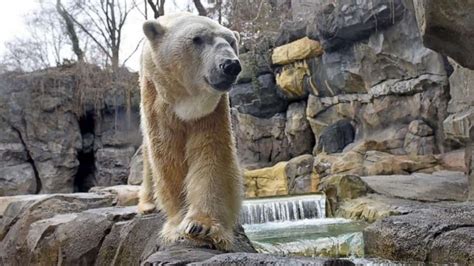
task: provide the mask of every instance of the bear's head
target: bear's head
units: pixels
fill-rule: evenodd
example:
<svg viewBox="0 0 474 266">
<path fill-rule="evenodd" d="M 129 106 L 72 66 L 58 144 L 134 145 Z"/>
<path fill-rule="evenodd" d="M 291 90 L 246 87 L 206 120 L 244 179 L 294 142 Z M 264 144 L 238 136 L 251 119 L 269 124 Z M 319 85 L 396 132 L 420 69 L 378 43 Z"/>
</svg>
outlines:
<svg viewBox="0 0 474 266">
<path fill-rule="evenodd" d="M 153 74 L 167 79 L 171 82 L 181 84 L 177 87 L 187 91 L 186 95 L 197 95 L 202 92 L 220 94 L 229 90 L 242 69 L 238 57 L 238 49 L 239 35 L 209 18 L 188 13 L 181 13 L 162 16 L 156 20 L 146 21 L 143 26 L 143 30 L 148 42 L 146 45 L 151 54 L 151 58 L 145 58 L 151 61 L 155 69 Z"/>
</svg>

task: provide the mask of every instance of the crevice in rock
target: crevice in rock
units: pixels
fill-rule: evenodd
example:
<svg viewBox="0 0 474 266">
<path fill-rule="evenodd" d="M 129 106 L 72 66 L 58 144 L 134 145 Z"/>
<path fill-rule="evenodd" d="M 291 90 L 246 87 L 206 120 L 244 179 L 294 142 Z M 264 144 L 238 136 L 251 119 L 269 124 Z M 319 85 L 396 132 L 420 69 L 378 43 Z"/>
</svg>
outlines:
<svg viewBox="0 0 474 266">
<path fill-rule="evenodd" d="M 77 157 L 79 164 L 78 170 L 74 179 L 74 188 L 75 192 L 86 192 L 95 185 L 95 165 L 94 142 L 95 118 L 93 112 L 88 112 L 79 119 L 79 123 L 82 140 L 82 150 L 79 151 Z"/>
<path fill-rule="evenodd" d="M 463 224 L 458 224 L 456 225 L 450 225 L 443 227 L 432 235 L 432 237 L 429 241 L 427 245 L 427 251 L 425 257 L 424 262 L 427 263 L 431 262 L 430 257 L 432 254 L 433 246 L 436 239 L 442 235 L 461 228 L 474 228 L 474 224 L 467 224 L 461 225 Z"/>
<path fill-rule="evenodd" d="M 31 165 L 33 170 L 36 182 L 36 189 L 35 194 L 39 194 L 42 188 L 42 183 L 40 177 L 39 179 L 39 174 L 37 168 L 28 148 L 28 147 L 25 142 L 20 130 L 10 124 L 10 127 L 18 134 L 20 141 L 25 149 L 27 158 L 27 162 Z"/>
<path fill-rule="evenodd" d="M 433 234 L 432 241 L 430 242 L 432 242 L 441 235 L 448 232 L 456 230 L 462 228 L 469 228 L 473 227 L 474 229 L 474 223 L 473 225 L 469 225 L 470 224 L 466 225 L 449 225 L 442 228 L 440 230 Z"/>
<path fill-rule="evenodd" d="M 99 255 L 100 250 L 103 244 L 103 243 L 112 230 L 113 223 L 104 231 L 104 234 L 95 248 L 91 249 L 88 253 L 86 257 L 88 257 L 93 258 L 91 262 L 91 265 L 94 265 Z"/>
</svg>

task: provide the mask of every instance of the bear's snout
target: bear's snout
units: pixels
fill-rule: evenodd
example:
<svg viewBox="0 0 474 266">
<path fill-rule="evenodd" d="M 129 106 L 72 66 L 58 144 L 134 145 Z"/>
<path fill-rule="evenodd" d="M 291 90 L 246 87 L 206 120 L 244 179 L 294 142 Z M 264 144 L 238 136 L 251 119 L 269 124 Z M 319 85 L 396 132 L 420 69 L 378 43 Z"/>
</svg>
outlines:
<svg viewBox="0 0 474 266">
<path fill-rule="evenodd" d="M 234 79 L 241 71 L 242 70 L 241 65 L 238 59 L 226 59 L 223 63 L 219 65 L 219 68 L 222 69 L 223 73 L 226 75 L 230 76 Z"/>
</svg>

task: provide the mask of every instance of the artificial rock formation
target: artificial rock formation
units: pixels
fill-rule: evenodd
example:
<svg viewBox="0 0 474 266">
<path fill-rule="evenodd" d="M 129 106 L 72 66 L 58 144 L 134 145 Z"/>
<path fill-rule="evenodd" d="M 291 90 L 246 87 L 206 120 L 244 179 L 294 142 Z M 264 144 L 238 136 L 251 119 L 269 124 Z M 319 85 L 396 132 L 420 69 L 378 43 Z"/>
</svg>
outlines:
<svg viewBox="0 0 474 266">
<path fill-rule="evenodd" d="M 77 191 L 86 191 L 95 184 L 106 185 L 125 183 L 128 175 L 129 161 L 140 141 L 137 124 L 138 108 L 132 104 L 137 101 L 136 94 L 130 94 L 131 106 L 127 107 L 127 96 L 124 90 L 118 86 L 111 90 L 80 87 L 81 71 L 91 71 L 101 76 L 101 72 L 90 66 L 82 68 L 71 66 L 73 72 L 66 68 L 57 68 L 25 74 L 17 73 L 6 73 L 0 77 L 0 129 L 0 172 L 4 173 L 0 178 L 1 187 L 0 196 L 7 195 L 43 193 L 67 193 Z M 127 72 L 124 76 L 132 79 L 136 77 Z"/>
<path fill-rule="evenodd" d="M 303 194 L 311 192 L 316 192 L 317 184 L 319 180 L 314 178 L 312 173 L 313 165 L 313 158 L 310 154 L 306 154 L 294 158 L 287 162 L 280 162 L 271 167 L 245 171 L 244 174 L 245 196 L 249 198 L 271 196 L 279 196 Z"/>
</svg>

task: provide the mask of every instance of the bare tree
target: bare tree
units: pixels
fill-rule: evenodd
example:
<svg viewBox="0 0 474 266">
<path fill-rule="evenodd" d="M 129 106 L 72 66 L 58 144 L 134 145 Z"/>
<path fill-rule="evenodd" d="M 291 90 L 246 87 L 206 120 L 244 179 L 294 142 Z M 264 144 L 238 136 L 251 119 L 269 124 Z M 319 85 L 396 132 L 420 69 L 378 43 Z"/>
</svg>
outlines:
<svg viewBox="0 0 474 266">
<path fill-rule="evenodd" d="M 70 40 L 72 45 L 72 49 L 77 58 L 78 63 L 79 62 L 84 62 L 84 53 L 80 46 L 79 41 L 79 39 L 77 33 L 75 29 L 74 21 L 66 10 L 64 6 L 62 5 L 60 0 L 56 0 L 56 9 L 61 18 L 62 18 L 65 25 L 66 34 L 67 34 Z"/>
<path fill-rule="evenodd" d="M 11 70 L 33 71 L 41 68 L 45 68 L 60 64 L 67 55 L 65 51 L 69 44 L 67 39 L 64 39 L 64 31 L 55 9 L 50 7 L 42 7 L 42 8 L 28 15 L 26 21 L 28 31 L 26 35 L 16 38 L 5 43 L 5 51 L 2 60 L 4 64 Z"/>
<path fill-rule="evenodd" d="M 164 15 L 164 10 L 165 0 L 156 0 L 154 3 L 153 0 L 146 0 L 152 11 L 155 19 L 159 17 Z M 146 4 L 145 7 L 146 9 Z"/>
<path fill-rule="evenodd" d="M 200 0 L 193 0 L 195 6 L 198 11 L 198 12 L 200 16 L 207 16 L 207 11 L 205 7 L 203 6 Z"/>
<path fill-rule="evenodd" d="M 120 50 L 121 46 L 123 29 L 129 14 L 136 6 L 133 4 L 129 6 L 127 0 L 76 0 L 76 6 L 79 10 L 77 15 L 68 14 L 71 19 L 94 43 L 106 56 L 111 63 L 113 73 L 118 71 L 120 60 Z M 139 44 L 138 44 L 135 52 L 138 48 Z"/>
</svg>

